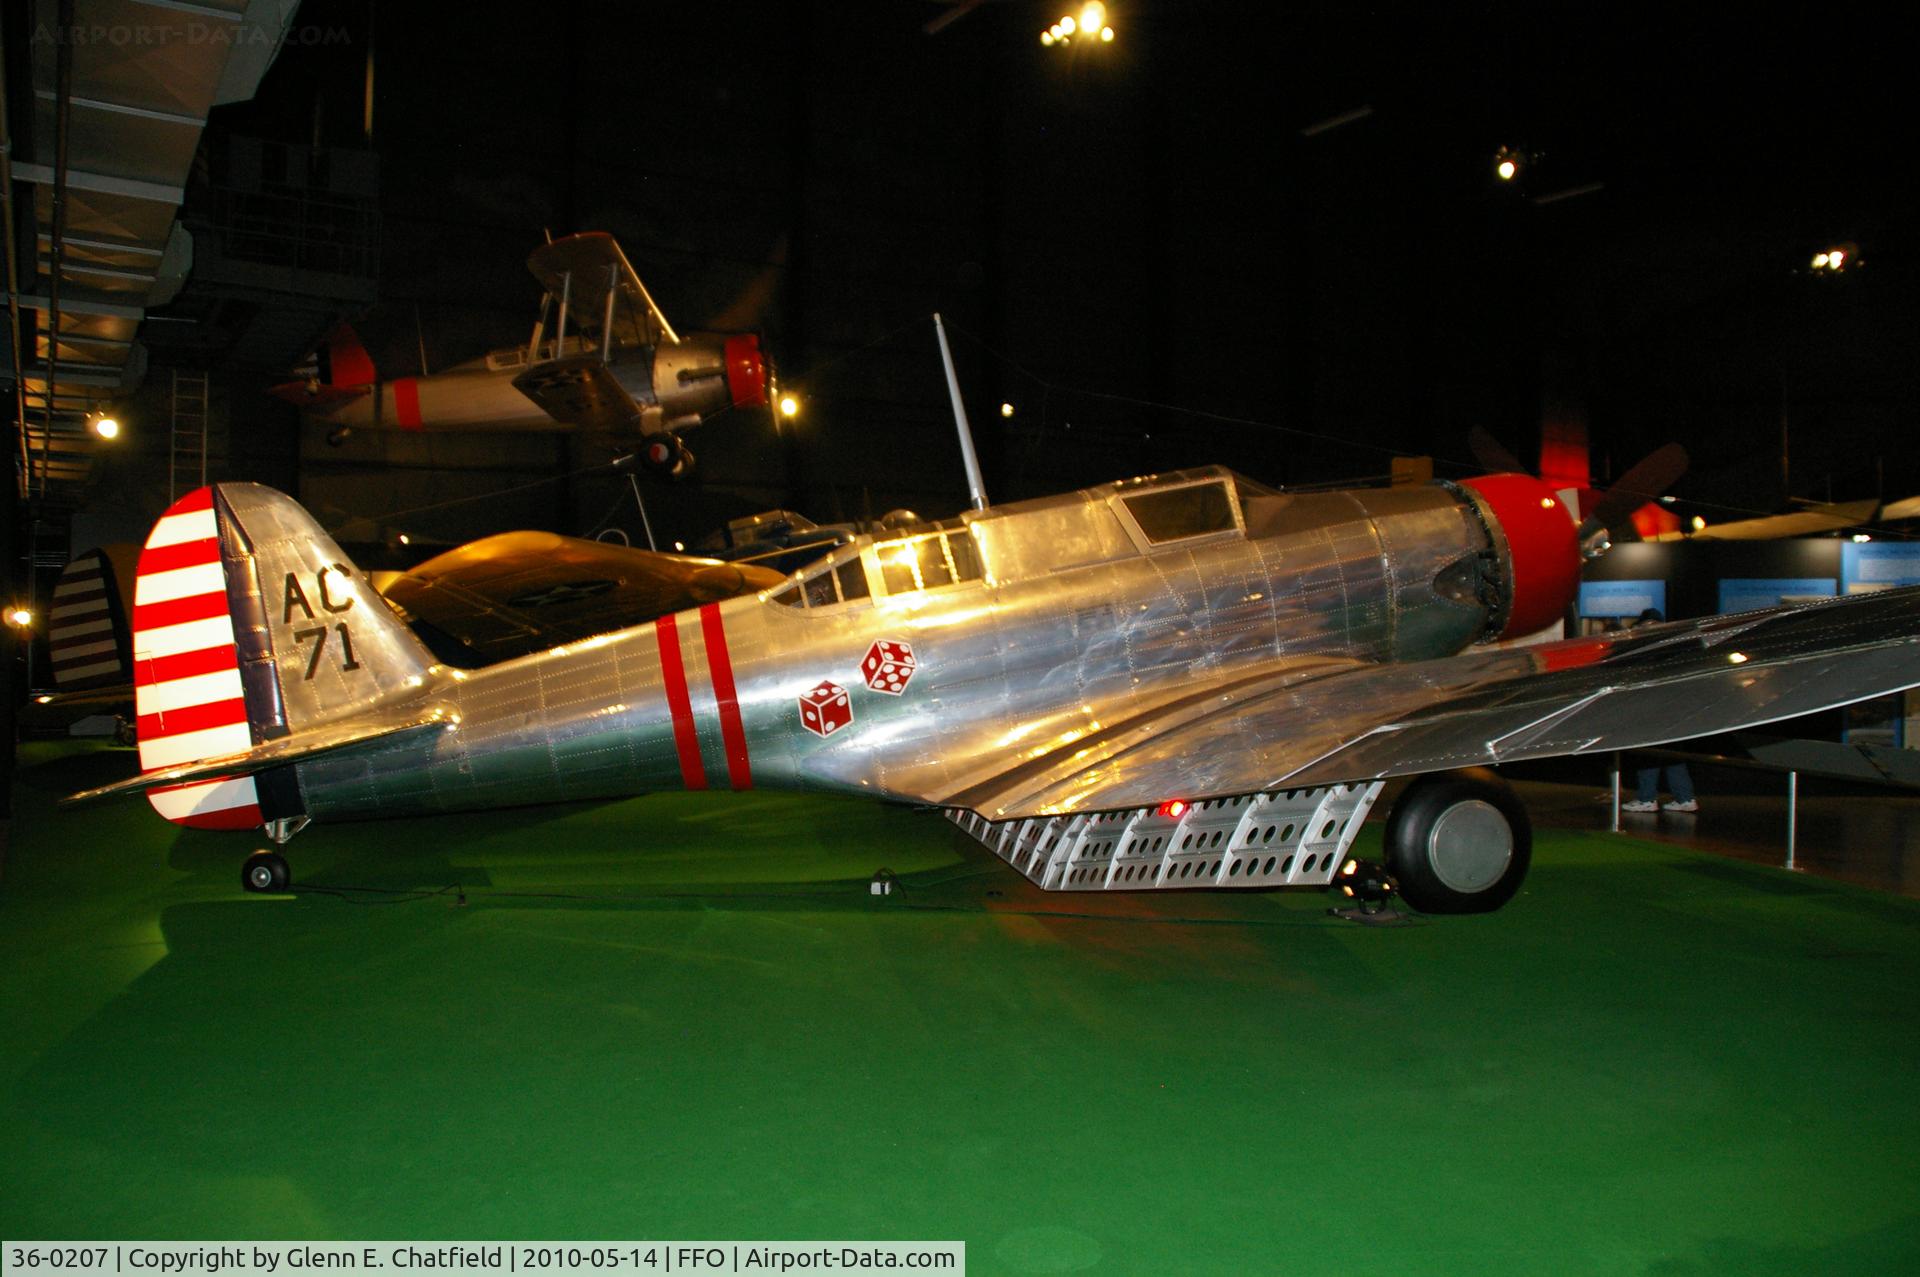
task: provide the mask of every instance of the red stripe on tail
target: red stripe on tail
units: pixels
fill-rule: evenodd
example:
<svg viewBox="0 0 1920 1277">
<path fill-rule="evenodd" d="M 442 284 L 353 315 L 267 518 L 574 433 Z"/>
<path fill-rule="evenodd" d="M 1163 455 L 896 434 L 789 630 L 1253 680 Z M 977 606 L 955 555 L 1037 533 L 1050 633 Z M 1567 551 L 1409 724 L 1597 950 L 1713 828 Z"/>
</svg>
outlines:
<svg viewBox="0 0 1920 1277">
<path fill-rule="evenodd" d="M 234 699 L 179 707 L 161 712 L 137 716 L 137 729 L 140 739 L 152 740 L 171 735 L 232 725 L 248 720 L 244 699 Z"/>
<path fill-rule="evenodd" d="M 210 485 L 196 490 L 182 497 L 164 511 L 162 518 L 210 509 L 213 505 L 213 493 Z"/>
<path fill-rule="evenodd" d="M 220 561 L 221 553 L 218 537 L 211 537 L 200 540 L 184 542 L 173 545 L 143 549 L 138 562 L 138 575 L 143 576 L 185 568 L 203 566 Z"/>
<path fill-rule="evenodd" d="M 228 599 L 224 590 L 220 590 L 158 603 L 134 607 L 132 628 L 136 636 L 144 632 L 180 624 L 228 615 Z"/>
</svg>

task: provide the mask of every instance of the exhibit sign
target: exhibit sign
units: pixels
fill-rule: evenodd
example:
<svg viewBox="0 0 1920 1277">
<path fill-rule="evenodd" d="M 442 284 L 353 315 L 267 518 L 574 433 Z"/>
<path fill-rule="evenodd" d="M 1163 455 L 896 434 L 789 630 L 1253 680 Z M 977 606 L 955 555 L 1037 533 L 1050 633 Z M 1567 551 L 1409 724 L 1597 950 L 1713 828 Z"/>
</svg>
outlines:
<svg viewBox="0 0 1920 1277">
<path fill-rule="evenodd" d="M 1841 548 L 1841 580 L 1843 593 L 1857 594 L 1901 586 L 1920 584 L 1920 543 L 1867 542 L 1843 544 Z"/>
<path fill-rule="evenodd" d="M 1581 617 L 1638 619 L 1647 609 L 1658 610 L 1664 618 L 1667 614 L 1667 583 L 1663 580 L 1606 580 L 1602 581 L 1583 581 L 1579 586 L 1578 607 Z"/>
</svg>

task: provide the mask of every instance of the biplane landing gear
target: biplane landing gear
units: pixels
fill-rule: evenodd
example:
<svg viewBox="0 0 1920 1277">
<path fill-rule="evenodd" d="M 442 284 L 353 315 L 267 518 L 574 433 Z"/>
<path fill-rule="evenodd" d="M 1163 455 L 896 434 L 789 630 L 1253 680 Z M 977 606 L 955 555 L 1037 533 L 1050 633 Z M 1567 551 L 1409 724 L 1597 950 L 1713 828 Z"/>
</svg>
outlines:
<svg viewBox="0 0 1920 1277">
<path fill-rule="evenodd" d="M 1404 898 L 1418 911 L 1435 914 L 1488 912 L 1500 908 L 1518 892 L 1531 862 L 1531 827 L 1526 811 L 1506 781 L 1488 768 L 1475 768 L 1420 776 L 1400 795 L 1389 816 L 1384 837 L 1386 858 Z"/>
<path fill-rule="evenodd" d="M 244 865 L 242 878 L 243 884 L 249 892 L 263 893 L 285 891 L 290 883 L 290 869 L 286 859 L 277 853 L 265 850 L 259 850 L 252 854 Z"/>
<path fill-rule="evenodd" d="M 692 470 L 695 460 L 693 455 L 676 435 L 664 434 L 648 439 L 641 451 L 641 457 L 650 470 L 666 478 L 681 478 Z"/>
</svg>

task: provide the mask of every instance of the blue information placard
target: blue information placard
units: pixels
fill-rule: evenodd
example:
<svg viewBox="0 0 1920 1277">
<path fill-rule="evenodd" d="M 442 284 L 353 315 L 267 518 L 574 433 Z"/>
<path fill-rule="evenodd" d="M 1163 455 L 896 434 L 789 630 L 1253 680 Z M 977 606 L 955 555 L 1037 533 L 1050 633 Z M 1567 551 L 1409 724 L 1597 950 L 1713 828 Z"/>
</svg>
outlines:
<svg viewBox="0 0 1920 1277">
<path fill-rule="evenodd" d="M 1666 582 L 1662 580 L 1606 580 L 1580 582 L 1578 607 L 1581 617 L 1636 619 L 1649 608 L 1666 615 Z"/>
<path fill-rule="evenodd" d="M 1831 597 L 1837 593 L 1837 581 L 1833 578 L 1736 578 L 1721 580 L 1719 584 L 1719 612 L 1724 613 L 1744 612 L 1779 606 L 1784 603 Z"/>
<path fill-rule="evenodd" d="M 1860 587 L 1871 589 L 1920 584 L 1920 542 L 1871 542 L 1867 543 L 1844 543 L 1841 548 L 1841 580 L 1846 593 L 1861 593 Z"/>
</svg>

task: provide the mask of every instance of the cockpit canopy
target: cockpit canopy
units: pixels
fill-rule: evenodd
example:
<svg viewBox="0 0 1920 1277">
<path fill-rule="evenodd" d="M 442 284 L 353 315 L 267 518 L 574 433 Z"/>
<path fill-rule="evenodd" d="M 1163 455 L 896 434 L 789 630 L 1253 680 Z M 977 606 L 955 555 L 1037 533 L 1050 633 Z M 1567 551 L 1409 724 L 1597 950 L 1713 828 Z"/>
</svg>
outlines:
<svg viewBox="0 0 1920 1277">
<path fill-rule="evenodd" d="M 1108 484 L 1075 493 L 999 507 L 872 540 L 864 538 L 797 573 L 789 583 L 768 596 L 773 602 L 796 608 L 820 608 L 879 597 L 896 597 L 987 581 L 1002 584 L 1088 564 L 1136 556 L 1180 543 L 1245 534 L 1245 510 L 1250 501 L 1280 497 L 1275 491 L 1220 467 L 1206 467 Z"/>
</svg>

